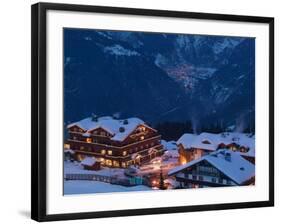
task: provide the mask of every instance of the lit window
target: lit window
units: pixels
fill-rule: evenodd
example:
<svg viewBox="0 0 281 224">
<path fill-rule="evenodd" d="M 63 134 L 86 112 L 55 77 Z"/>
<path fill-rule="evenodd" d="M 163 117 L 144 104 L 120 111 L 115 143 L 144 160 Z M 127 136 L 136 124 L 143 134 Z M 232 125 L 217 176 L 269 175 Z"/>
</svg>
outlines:
<svg viewBox="0 0 281 224">
<path fill-rule="evenodd" d="M 84 150 L 84 146 L 82 146 L 81 145 L 80 150 Z"/>
<path fill-rule="evenodd" d="M 66 149 L 70 149 L 70 145 L 68 144 L 64 144 L 64 148 Z"/>
<path fill-rule="evenodd" d="M 123 151 L 123 156 L 126 156 L 127 155 L 127 151 Z"/>
<path fill-rule="evenodd" d="M 141 136 L 140 139 L 143 140 L 144 140 L 144 136 Z"/>
<path fill-rule="evenodd" d="M 106 160 L 106 165 L 108 166 L 112 166 L 112 161 L 110 160 Z"/>
<path fill-rule="evenodd" d="M 77 160 L 80 161 L 82 161 L 84 158 L 84 156 L 80 154 L 77 155 Z"/>
<path fill-rule="evenodd" d="M 122 167 L 126 168 L 126 163 L 124 162 L 120 163 L 122 164 Z"/>
<path fill-rule="evenodd" d="M 87 138 L 86 141 L 87 143 L 91 143 L 92 141 L 92 139 L 91 138 Z"/>
<path fill-rule="evenodd" d="M 106 150 L 101 150 L 101 154 L 103 154 L 103 156 L 106 152 Z"/>
<path fill-rule="evenodd" d="M 99 162 L 102 164 L 104 164 L 104 158 L 99 158 Z"/>
<path fill-rule="evenodd" d="M 112 155 L 112 151 L 110 149 L 108 152 L 108 155 Z"/>
<path fill-rule="evenodd" d="M 113 161 L 113 166 L 115 167 L 119 167 L 120 166 L 118 161 Z"/>
</svg>

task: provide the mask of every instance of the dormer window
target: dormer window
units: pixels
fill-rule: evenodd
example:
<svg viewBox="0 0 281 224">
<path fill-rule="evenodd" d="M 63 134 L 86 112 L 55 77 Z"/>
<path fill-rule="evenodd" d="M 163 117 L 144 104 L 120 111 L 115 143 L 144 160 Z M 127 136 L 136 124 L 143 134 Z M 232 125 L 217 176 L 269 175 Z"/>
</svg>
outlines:
<svg viewBox="0 0 281 224">
<path fill-rule="evenodd" d="M 201 142 L 204 144 L 212 144 L 207 140 L 205 140 Z"/>
<path fill-rule="evenodd" d="M 86 138 L 86 142 L 88 143 L 92 143 L 92 139 L 90 138 Z"/>
</svg>

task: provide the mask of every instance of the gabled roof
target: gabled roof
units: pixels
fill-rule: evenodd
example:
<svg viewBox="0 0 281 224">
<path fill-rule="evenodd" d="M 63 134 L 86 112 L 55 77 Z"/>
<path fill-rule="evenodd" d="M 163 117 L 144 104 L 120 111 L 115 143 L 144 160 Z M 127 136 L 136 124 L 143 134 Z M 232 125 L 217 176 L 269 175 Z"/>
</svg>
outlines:
<svg viewBox="0 0 281 224">
<path fill-rule="evenodd" d="M 117 141 L 122 141 L 129 135 L 140 125 L 144 125 L 144 121 L 138 118 L 130 118 L 122 120 L 115 119 L 109 116 L 105 116 L 107 117 L 101 117 L 96 120 L 97 121 L 91 119 L 91 117 L 83 119 L 83 120 L 73 123 L 67 126 L 67 128 L 70 128 L 74 126 L 77 126 L 83 129 L 88 132 L 89 132 L 98 128 L 101 128 L 108 132 L 114 136 L 110 139 Z M 124 131 L 120 131 L 121 126 Z M 128 122 L 123 122 L 126 120 Z"/>
<path fill-rule="evenodd" d="M 198 159 L 192 161 L 181 166 L 179 166 L 171 170 L 168 174 L 169 175 L 173 175 L 185 170 L 186 169 L 200 162 L 205 160 L 206 161 L 215 167 L 231 179 L 238 184 L 241 184 L 246 181 L 255 176 L 255 165 L 254 165 L 245 159 L 240 155 L 237 153 L 230 150 L 225 149 L 221 149 L 221 150 L 216 151 L 209 154 Z M 226 160 L 226 156 L 230 156 L 230 160 Z"/>
<path fill-rule="evenodd" d="M 178 144 L 176 145 L 182 144 L 185 149 L 190 148 L 191 148 L 191 146 L 194 140 L 197 136 L 198 135 L 187 133 L 184 134 L 180 137 L 176 143 Z"/>
<path fill-rule="evenodd" d="M 181 144 L 183 145 L 185 149 L 196 148 L 201 148 L 203 149 L 215 151 L 221 143 L 225 144 L 226 145 L 233 143 L 237 144 L 241 146 L 244 146 L 249 148 L 249 152 L 245 153 L 246 154 L 252 156 L 254 156 L 255 152 L 255 138 L 253 135 L 246 133 L 227 132 L 223 133 L 216 134 L 204 132 L 198 135 L 187 133 L 181 136 L 179 140 L 177 142 L 178 145 Z"/>
<path fill-rule="evenodd" d="M 96 163 L 96 159 L 92 157 L 87 157 L 81 161 L 81 165 L 91 166 L 95 164 Z"/>
</svg>

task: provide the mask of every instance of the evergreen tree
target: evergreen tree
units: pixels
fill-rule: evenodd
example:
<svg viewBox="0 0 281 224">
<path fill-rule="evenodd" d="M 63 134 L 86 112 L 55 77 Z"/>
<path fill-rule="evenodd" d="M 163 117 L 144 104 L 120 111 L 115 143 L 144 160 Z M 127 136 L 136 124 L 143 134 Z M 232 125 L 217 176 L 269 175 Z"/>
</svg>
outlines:
<svg viewBox="0 0 281 224">
<path fill-rule="evenodd" d="M 160 171 L 160 178 L 159 185 L 159 189 L 163 190 L 167 189 L 166 188 L 164 184 L 164 179 L 162 171 L 162 168 Z"/>
</svg>

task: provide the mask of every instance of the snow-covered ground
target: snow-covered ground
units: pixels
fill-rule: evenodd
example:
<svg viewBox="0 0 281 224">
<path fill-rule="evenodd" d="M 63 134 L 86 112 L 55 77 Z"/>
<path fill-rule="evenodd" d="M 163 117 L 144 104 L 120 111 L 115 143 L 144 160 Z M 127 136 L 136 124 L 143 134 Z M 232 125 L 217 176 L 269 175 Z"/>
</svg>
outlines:
<svg viewBox="0 0 281 224">
<path fill-rule="evenodd" d="M 82 165 L 80 163 L 76 162 L 69 162 L 65 161 L 64 164 L 64 174 L 96 174 L 106 176 L 117 176 L 121 178 L 124 177 L 124 169 L 122 169 L 116 168 L 112 169 L 105 167 L 98 171 L 88 170 L 84 170 Z"/>
<path fill-rule="evenodd" d="M 76 180 L 72 181 L 68 180 L 70 181 L 64 181 L 64 193 L 65 195 L 72 194 L 79 194 L 98 193 L 102 193 L 121 192 L 142 191 L 152 190 L 152 189 L 143 185 L 141 185 L 130 187 L 126 187 L 118 185 L 115 185 L 107 183 L 96 181 L 88 181 Z"/>
<path fill-rule="evenodd" d="M 151 190 L 152 189 L 143 185 L 128 187 L 98 181 L 86 180 L 64 180 L 64 194 L 76 194 L 99 193 L 122 192 Z M 126 178 L 124 174 L 124 169 L 120 169 L 116 168 L 112 169 L 105 167 L 98 171 L 84 170 L 82 165 L 77 162 L 71 163 L 73 162 L 64 162 L 64 174 L 96 174 L 106 176 L 116 177 L 121 178 Z"/>
<path fill-rule="evenodd" d="M 98 181 L 88 180 L 64 180 L 64 194 L 77 194 L 100 193 L 123 192 L 154 190 L 152 188 L 142 185 L 128 187 L 124 186 L 107 183 Z M 148 174 L 159 175 L 160 169 L 163 171 L 163 174 L 167 174 L 169 170 L 170 170 L 179 165 L 178 162 L 178 153 L 176 145 L 174 141 L 169 142 L 162 140 L 163 145 L 165 150 L 168 150 L 161 157 L 157 157 L 148 163 L 140 167 L 136 168 L 135 176 L 142 176 Z M 124 179 L 129 178 L 123 174 L 126 169 L 116 168 L 112 168 L 102 167 L 102 169 L 97 171 L 88 170 L 84 170 L 82 165 L 78 162 L 72 162 L 64 161 L 64 174 L 95 174 L 103 176 L 112 177 L 116 177 L 120 179 Z"/>
</svg>

